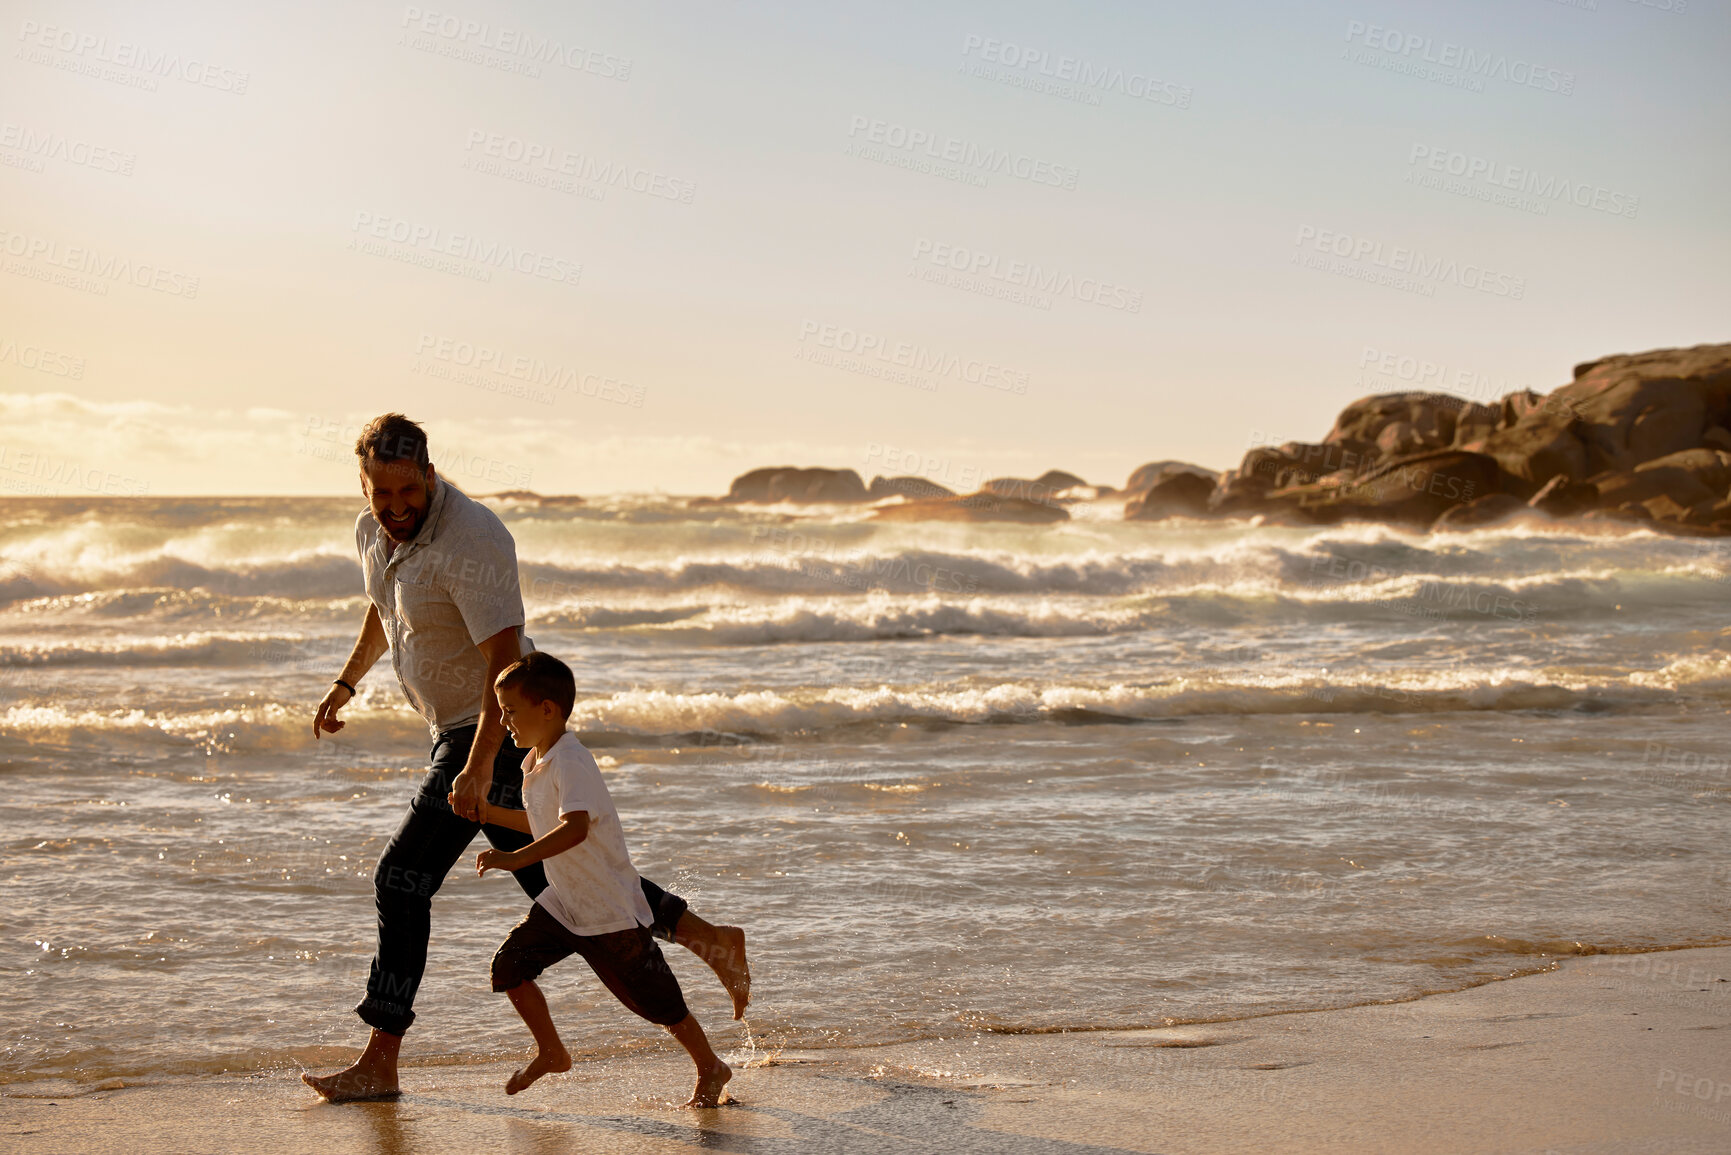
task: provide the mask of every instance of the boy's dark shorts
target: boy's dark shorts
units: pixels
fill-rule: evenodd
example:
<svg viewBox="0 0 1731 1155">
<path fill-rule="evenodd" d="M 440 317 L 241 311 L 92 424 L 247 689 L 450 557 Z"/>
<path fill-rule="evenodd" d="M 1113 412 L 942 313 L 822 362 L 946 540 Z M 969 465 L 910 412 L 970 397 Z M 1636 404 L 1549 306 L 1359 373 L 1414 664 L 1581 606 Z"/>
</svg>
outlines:
<svg viewBox="0 0 1731 1155">
<path fill-rule="evenodd" d="M 670 1026 L 682 1021 L 689 1013 L 677 980 L 647 928 L 640 927 L 594 936 L 575 935 L 538 903 L 533 903 L 529 914 L 513 929 L 497 951 L 491 963 L 492 990 L 505 992 L 539 976 L 546 968 L 574 953 L 582 956 L 605 986 L 631 1011 L 654 1024 Z"/>
</svg>

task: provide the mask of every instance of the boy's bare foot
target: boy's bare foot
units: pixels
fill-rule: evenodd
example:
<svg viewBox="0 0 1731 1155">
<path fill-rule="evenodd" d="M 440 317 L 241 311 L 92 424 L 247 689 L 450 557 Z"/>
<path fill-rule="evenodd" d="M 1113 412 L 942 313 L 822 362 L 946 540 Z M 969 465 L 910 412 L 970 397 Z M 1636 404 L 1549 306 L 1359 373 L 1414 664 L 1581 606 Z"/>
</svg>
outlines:
<svg viewBox="0 0 1731 1155">
<path fill-rule="evenodd" d="M 716 943 L 705 955 L 706 960 L 715 972 L 732 1000 L 735 1021 L 741 1019 L 750 1001 L 751 976 L 746 956 L 745 933 L 741 928 L 732 926 L 717 926 L 716 931 Z"/>
<path fill-rule="evenodd" d="M 726 1064 L 718 1061 L 713 1068 L 700 1071 L 692 1097 L 684 1106 L 698 1108 L 712 1108 L 719 1105 L 723 1087 L 732 1078 L 732 1071 Z"/>
<path fill-rule="evenodd" d="M 505 1088 L 507 1095 L 514 1095 L 529 1087 L 543 1075 L 570 1070 L 572 1063 L 567 1051 L 562 1046 L 553 1051 L 538 1049 L 535 1056 L 527 1066 L 518 1070 L 508 1079 Z"/>
<path fill-rule="evenodd" d="M 380 1071 L 364 1057 L 347 1069 L 328 1076 L 316 1077 L 309 1073 L 302 1073 L 302 1080 L 330 1103 L 343 1103 L 394 1098 L 401 1094 L 394 1071 Z"/>
</svg>

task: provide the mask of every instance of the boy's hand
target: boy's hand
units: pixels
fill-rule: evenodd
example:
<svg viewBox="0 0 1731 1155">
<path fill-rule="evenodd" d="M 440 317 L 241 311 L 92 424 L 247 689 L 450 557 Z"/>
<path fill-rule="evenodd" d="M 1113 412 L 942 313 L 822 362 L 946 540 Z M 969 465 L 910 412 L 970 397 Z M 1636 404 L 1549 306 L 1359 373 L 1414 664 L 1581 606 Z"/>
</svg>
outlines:
<svg viewBox="0 0 1731 1155">
<path fill-rule="evenodd" d="M 448 799 L 453 810 L 458 816 L 485 823 L 486 798 L 491 782 L 483 779 L 466 766 L 453 780 L 453 789 Z"/>
<path fill-rule="evenodd" d="M 478 804 L 479 808 L 474 820 L 485 824 L 489 821 L 488 810 L 489 805 L 484 799 Z M 447 801 L 454 812 L 461 813 L 458 809 L 458 793 L 454 790 L 447 794 Z"/>
<path fill-rule="evenodd" d="M 483 876 L 489 869 L 495 869 L 509 871 L 516 869 L 515 855 L 509 852 L 489 848 L 478 853 L 476 862 L 477 876 Z"/>
</svg>

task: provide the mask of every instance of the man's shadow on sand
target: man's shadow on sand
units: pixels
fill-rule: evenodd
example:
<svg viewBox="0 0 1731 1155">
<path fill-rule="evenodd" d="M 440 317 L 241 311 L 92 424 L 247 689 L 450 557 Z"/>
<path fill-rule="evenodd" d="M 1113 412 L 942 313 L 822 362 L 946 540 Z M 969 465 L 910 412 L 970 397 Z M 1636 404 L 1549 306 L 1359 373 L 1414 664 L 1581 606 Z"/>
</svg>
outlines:
<svg viewBox="0 0 1731 1155">
<path fill-rule="evenodd" d="M 815 1151 L 845 1155 L 870 1155 L 898 1149 L 984 1155 L 1126 1155 L 1129 1149 L 986 1130 L 973 1125 L 982 1114 L 983 1099 L 975 1094 L 907 1084 L 870 1082 L 888 1093 L 882 1100 L 825 1118 L 781 1108 L 735 1103 L 723 1109 L 729 1112 L 757 1112 L 785 1122 L 795 1132 L 792 1138 L 743 1135 L 714 1129 L 700 1120 L 694 1127 L 633 1116 L 594 1116 L 488 1106 L 421 1095 L 408 1095 L 401 1101 L 480 1114 L 502 1115 L 539 1123 L 561 1123 L 690 1144 L 699 1149 L 751 1155 L 802 1155 Z"/>
</svg>

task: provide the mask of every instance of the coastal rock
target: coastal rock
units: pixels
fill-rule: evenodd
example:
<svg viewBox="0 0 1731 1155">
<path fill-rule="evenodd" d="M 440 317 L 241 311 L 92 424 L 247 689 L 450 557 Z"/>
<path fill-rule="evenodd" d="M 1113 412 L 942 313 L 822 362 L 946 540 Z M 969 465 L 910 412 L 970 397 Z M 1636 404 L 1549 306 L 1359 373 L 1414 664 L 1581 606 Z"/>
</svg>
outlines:
<svg viewBox="0 0 1731 1155">
<path fill-rule="evenodd" d="M 1131 473 L 1121 492 L 1129 498 L 1133 499 L 1142 495 L 1163 479 L 1176 473 L 1191 473 L 1215 481 L 1220 477 L 1218 472 L 1192 463 L 1174 460 L 1165 460 L 1143 464 Z"/>
<path fill-rule="evenodd" d="M 1669 498 L 1677 506 L 1685 509 L 1704 504 L 1710 506 L 1719 496 L 1700 481 L 1696 474 L 1675 466 L 1659 466 L 1625 472 L 1611 471 L 1589 480 L 1598 495 L 1598 503 L 1601 507 L 1612 508 L 1631 504 L 1645 505 L 1653 499 L 1663 496 Z"/>
<path fill-rule="evenodd" d="M 1124 517 L 1128 520 L 1156 520 L 1175 516 L 1198 517 L 1208 513 L 1210 499 L 1215 491 L 1215 483 L 1212 478 L 1185 471 L 1177 471 L 1164 477 L 1147 490 L 1141 497 L 1133 499 L 1125 505 Z"/>
<path fill-rule="evenodd" d="M 981 492 L 1004 497 L 1039 503 L 1054 503 L 1060 500 L 1058 495 L 1064 491 L 1079 488 L 1092 489 L 1087 482 L 1073 474 L 1057 470 L 1049 470 L 1036 479 L 1010 478 L 997 478 L 986 481 L 981 488 Z"/>
<path fill-rule="evenodd" d="M 899 496 L 915 499 L 950 497 L 956 496 L 955 491 L 922 477 L 912 476 L 901 476 L 893 477 L 875 476 L 868 488 L 868 497 L 873 500 Z"/>
<path fill-rule="evenodd" d="M 725 501 L 732 502 L 772 503 L 782 502 L 837 503 L 866 501 L 870 497 L 857 472 L 851 469 L 837 470 L 820 468 L 768 467 L 750 471 L 734 480 Z"/>
<path fill-rule="evenodd" d="M 1717 448 L 1702 447 L 1681 451 L 1645 462 L 1635 468 L 1637 473 L 1659 469 L 1676 468 L 1691 474 L 1705 487 L 1719 497 L 1724 497 L 1731 488 L 1731 453 Z"/>
<path fill-rule="evenodd" d="M 1317 481 L 1268 492 L 1262 499 L 1262 515 L 1296 523 L 1329 524 L 1350 520 L 1370 520 L 1426 528 L 1446 510 L 1492 493 L 1503 492 L 1504 475 L 1494 459 L 1478 453 L 1445 448 L 1383 464 L 1357 476 L 1329 475 Z"/>
<path fill-rule="evenodd" d="M 1459 447 L 1479 451 L 1494 457 L 1509 476 L 1525 483 L 1529 498 L 1538 487 L 1559 474 L 1571 481 L 1585 480 L 1590 471 L 1587 449 L 1573 431 L 1574 423 L 1569 410 L 1562 405 L 1542 405 L 1524 411 L 1522 416 L 1482 437 Z"/>
<path fill-rule="evenodd" d="M 1061 470 L 1049 470 L 1036 480 L 1036 484 L 1042 485 L 1055 490 L 1062 490 L 1077 487 L 1086 487 L 1090 484 L 1078 476 Z"/>
<path fill-rule="evenodd" d="M 1494 456 L 1469 451 L 1444 449 L 1389 463 L 1343 487 L 1342 498 L 1354 516 L 1428 526 L 1445 511 L 1487 495 L 1505 491 L 1506 475 Z"/>
<path fill-rule="evenodd" d="M 1454 445 L 1462 418 L 1474 429 L 1494 420 L 1493 410 L 1453 395 L 1419 392 L 1372 395 L 1354 402 L 1344 408 L 1323 442 L 1335 445 L 1374 445 L 1385 459 L 1409 456 Z"/>
<path fill-rule="evenodd" d="M 915 500 L 881 507 L 873 512 L 873 520 L 900 521 L 945 521 L 990 522 L 998 521 L 1043 524 L 1069 520 L 1070 513 L 1055 504 L 981 491 L 966 496 Z"/>
<path fill-rule="evenodd" d="M 1598 492 L 1595 486 L 1570 481 L 1568 477 L 1558 474 L 1549 480 L 1526 502 L 1531 508 L 1552 517 L 1563 518 L 1574 516 L 1596 506 L 1598 499 Z"/>
<path fill-rule="evenodd" d="M 1710 429 L 1731 425 L 1731 345 L 1705 345 L 1610 357 L 1576 366 L 1574 381 L 1552 392 L 1556 404 L 1573 414 L 1593 472 L 1628 471 L 1645 462 L 1703 445 Z"/>
<path fill-rule="evenodd" d="M 1360 519 L 1418 526 L 1446 516 L 1445 529 L 1519 514 L 1518 504 L 1553 518 L 1603 514 L 1598 520 L 1637 520 L 1679 532 L 1731 532 L 1731 345 L 1707 345 L 1610 357 L 1576 366 L 1574 381 L 1546 395 L 1523 389 L 1488 405 L 1444 394 L 1409 392 L 1364 397 L 1345 407 L 1322 442 L 1253 446 L 1236 468 L 1218 475 L 1206 513 L 1313 525 Z M 1155 462 L 1126 486 L 1133 493 L 1144 480 L 1150 488 L 1175 463 Z M 1152 516 L 1145 502 L 1126 504 L 1126 518 Z"/>
<path fill-rule="evenodd" d="M 529 490 L 509 490 L 491 494 L 478 496 L 477 500 L 504 505 L 530 505 L 549 508 L 582 506 L 585 502 L 583 498 L 575 494 L 561 495 L 542 495 Z"/>
</svg>

